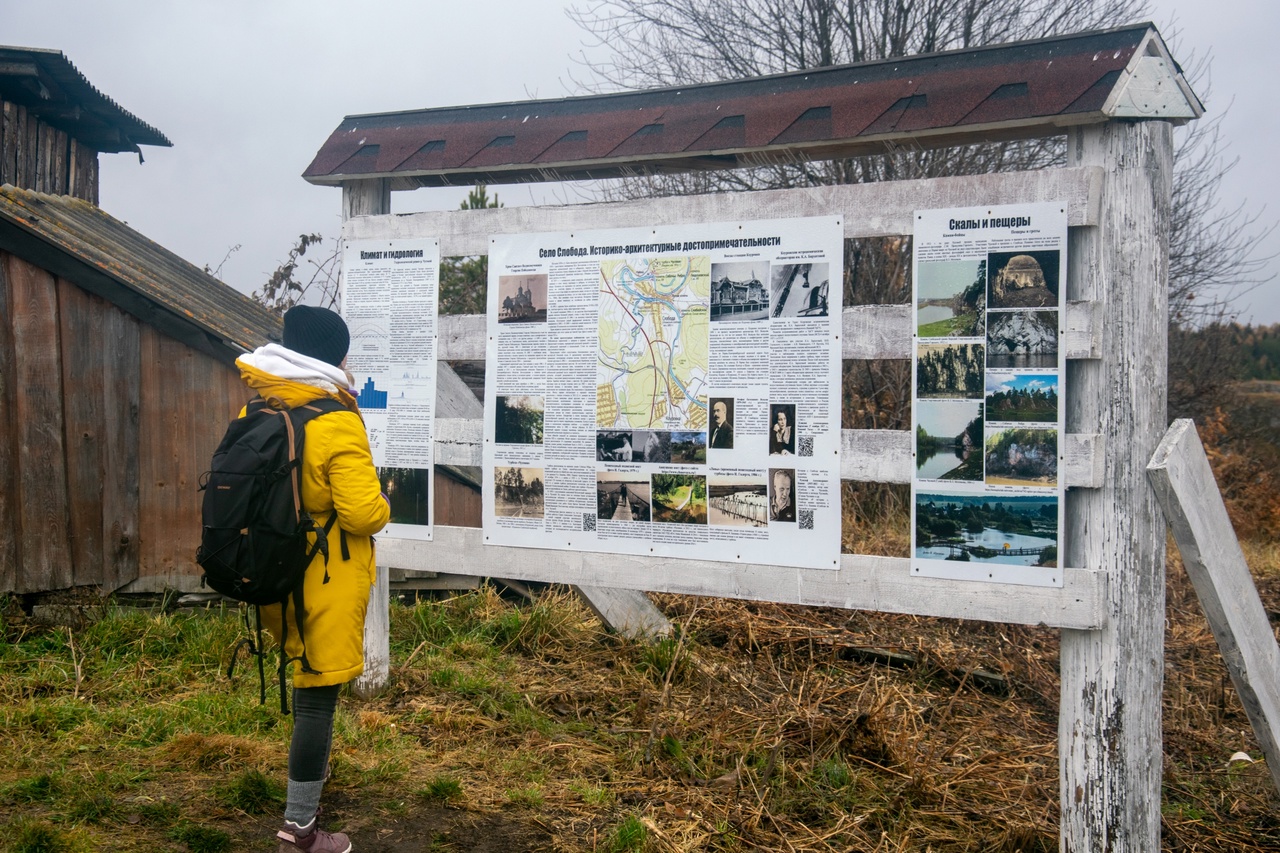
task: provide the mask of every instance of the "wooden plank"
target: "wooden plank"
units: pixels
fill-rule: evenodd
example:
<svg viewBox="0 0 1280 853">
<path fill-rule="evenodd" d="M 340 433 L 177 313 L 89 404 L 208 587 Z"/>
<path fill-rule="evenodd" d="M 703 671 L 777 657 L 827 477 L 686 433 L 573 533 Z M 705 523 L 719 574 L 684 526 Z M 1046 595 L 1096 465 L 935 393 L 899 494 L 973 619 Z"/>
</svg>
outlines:
<svg viewBox="0 0 1280 853">
<path fill-rule="evenodd" d="M 52 142 L 51 179 L 51 192 L 61 195 L 68 194 L 69 181 L 68 176 L 68 136 L 65 131 L 55 129 Z"/>
<path fill-rule="evenodd" d="M 343 222 L 356 218 L 372 217 L 390 214 L 391 210 L 390 199 L 390 184 L 386 178 L 372 178 L 343 183 Z"/>
<path fill-rule="evenodd" d="M 101 591 L 105 595 L 138 578 L 140 555 L 139 513 L 140 467 L 141 329 L 137 320 L 114 306 L 104 302 L 102 335 L 107 347 L 102 367 L 103 407 L 102 467 L 104 482 L 102 513 L 103 557 Z"/>
<path fill-rule="evenodd" d="M 83 198 L 95 205 L 99 205 L 99 160 L 97 152 L 93 152 L 93 156 L 89 159 L 88 166 L 88 180 L 86 189 L 87 191 Z"/>
<path fill-rule="evenodd" d="M 28 111 L 27 116 L 24 150 L 24 158 L 25 162 L 22 168 L 25 173 L 26 187 L 39 191 L 39 178 L 40 122 L 36 116 Z"/>
<path fill-rule="evenodd" d="M 56 288 L 53 275 L 10 255 L 7 273 L 11 297 L 14 358 L 14 406 L 9 414 L 17 429 L 17 485 L 21 500 L 18 517 L 22 533 L 22 560 L 17 588 L 21 592 L 61 589 L 72 585 L 70 545 L 68 539 L 68 504 L 64 441 L 63 399 Z"/>
<path fill-rule="evenodd" d="M 28 171 L 27 154 L 28 145 L 27 138 L 27 126 L 28 116 L 25 106 L 17 105 L 13 133 L 13 185 L 21 187 L 30 187 L 30 180 Z"/>
<path fill-rule="evenodd" d="M 0 184 L 7 183 L 19 187 L 17 177 L 17 152 L 19 135 L 18 124 L 19 106 L 9 101 L 0 101 Z"/>
<path fill-rule="evenodd" d="M 574 588 L 580 598 L 597 617 L 607 629 L 632 639 L 648 640 L 669 636 L 674 628 L 662 612 L 658 610 L 643 592 L 628 589 L 578 585 Z"/>
<path fill-rule="evenodd" d="M 867 482 L 910 483 L 914 470 L 911 435 L 907 430 L 843 430 L 841 437 L 841 479 Z M 476 418 L 440 418 L 435 421 L 435 464 L 478 467 L 482 465 L 483 421 Z M 1063 437 L 1061 476 L 1068 488 L 1097 488 L 1102 484 L 1103 444 L 1101 436 L 1068 434 Z"/>
<path fill-rule="evenodd" d="M 352 682 L 355 693 L 362 698 L 372 698 L 386 685 L 389 675 L 390 652 L 389 647 L 389 571 L 385 568 L 379 553 L 375 582 L 370 591 L 370 597 L 364 625 L 364 672 Z M 380 552 L 382 539 L 378 540 L 378 548 Z M 457 566 L 469 564 L 460 561 Z"/>
<path fill-rule="evenodd" d="M 1094 631 L 1062 631 L 1059 733 L 1061 848 L 1079 853 L 1100 853 L 1111 850 L 1155 850 L 1160 848 L 1162 743 L 1161 710 L 1164 650 L 1166 525 L 1144 467 L 1166 429 L 1167 274 L 1173 151 L 1171 129 L 1166 122 L 1113 123 L 1069 132 L 1068 163 L 1103 166 L 1106 204 L 1096 229 L 1076 229 L 1069 237 L 1068 298 L 1105 305 L 1106 323 L 1098 359 L 1067 363 L 1066 430 L 1101 435 L 1107 451 L 1101 488 L 1069 492 L 1063 538 L 1066 565 L 1086 565 L 1108 576 L 1104 627 Z"/>
<path fill-rule="evenodd" d="M 1180 418 L 1171 426 L 1149 462 L 1146 470 L 1177 542 L 1185 569 L 1198 595 L 1234 685 L 1260 745 L 1276 789 L 1280 792 L 1280 648 L 1233 529 L 1193 421 Z"/>
<path fill-rule="evenodd" d="M 168 432 L 166 416 L 174 413 L 165 411 L 161 388 L 164 382 L 173 380 L 167 366 L 161 360 L 159 332 L 144 323 L 140 328 L 139 463 L 139 555 L 138 582 L 145 580 L 163 585 L 168 579 L 160 562 L 161 550 L 159 546 L 164 524 L 157 509 L 158 497 L 166 487 L 164 480 L 163 443 Z M 135 583 L 126 588 L 133 591 Z"/>
<path fill-rule="evenodd" d="M 14 260 L 11 255 L 0 251 L 0 415 L 0 471 L 0 536 L 0 594 L 16 591 L 20 553 L 20 496 L 17 491 L 16 470 L 18 456 L 17 426 L 13 417 L 7 414 L 15 411 L 14 370 L 14 355 L 11 331 L 11 300 L 8 283 L 8 271 Z"/>
<path fill-rule="evenodd" d="M 884 359 L 907 359 L 911 357 L 914 338 L 911 307 L 907 305 L 855 306 L 845 308 L 842 314 L 842 358 L 861 360 Z M 484 315 L 446 315 L 439 318 L 439 359 L 453 361 L 484 361 L 486 357 L 487 325 Z M 1068 359 L 1097 359 L 1103 324 L 1100 302 L 1068 301 L 1065 312 L 1066 336 L 1066 355 Z"/>
<path fill-rule="evenodd" d="M 106 490 L 115 486 L 105 476 L 102 444 L 105 390 L 102 383 L 106 349 L 103 333 L 104 301 L 90 295 L 65 279 L 58 279 L 56 285 L 60 333 L 65 450 L 67 465 L 68 515 L 73 585 L 101 585 L 103 565 L 103 497 Z"/>
<path fill-rule="evenodd" d="M 844 554 L 839 570 L 806 570 L 747 563 L 730 563 L 633 556 L 596 552 L 533 549 L 485 545 L 482 529 L 436 526 L 433 543 L 378 537 L 378 564 L 417 571 L 449 572 L 483 558 L 486 575 L 556 583 L 726 597 L 730 598 L 1060 627 L 1095 628 L 1103 623 L 1106 576 L 1084 569 L 1063 568 L 1063 588 L 1021 587 L 990 583 L 911 577 L 909 559 Z"/>
<path fill-rule="evenodd" d="M 825 216 L 844 211 L 846 239 L 912 234 L 912 213 L 919 209 L 966 206 L 1016 198 L 1022 202 L 1061 201 L 1067 203 L 1070 226 L 1095 225 L 1102 174 L 1096 166 L 956 177 L 736 193 L 724 193 L 593 204 L 499 208 L 474 211 L 441 211 L 399 215 L 382 221 L 366 215 L 389 211 L 365 210 L 344 215 L 343 237 L 347 239 L 388 239 L 425 235 L 439 237 L 442 256 L 487 254 L 490 235 L 573 231 L 598 229 L 606 222 L 611 228 L 650 227 L 656 222 L 671 225 L 778 218 Z M 372 192 L 356 186 L 363 181 L 344 182 L 344 206 L 351 186 L 353 192 Z"/>
</svg>

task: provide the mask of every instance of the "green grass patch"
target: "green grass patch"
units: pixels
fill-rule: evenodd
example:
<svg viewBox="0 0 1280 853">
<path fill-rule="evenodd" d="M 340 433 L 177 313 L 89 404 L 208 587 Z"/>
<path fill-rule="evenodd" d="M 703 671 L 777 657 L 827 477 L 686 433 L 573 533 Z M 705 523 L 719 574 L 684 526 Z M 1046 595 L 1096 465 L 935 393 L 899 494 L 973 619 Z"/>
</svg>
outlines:
<svg viewBox="0 0 1280 853">
<path fill-rule="evenodd" d="M 277 810 L 283 806 L 285 801 L 285 787 L 278 782 L 271 779 L 258 770 L 253 769 L 244 772 L 226 784 L 215 789 L 215 795 L 222 804 L 249 814 L 261 814 Z"/>
<path fill-rule="evenodd" d="M 225 832 L 218 829 L 201 825 L 186 821 L 182 821 L 172 828 L 168 834 L 171 839 L 184 845 L 190 853 L 223 853 L 232 849 L 232 838 Z"/>
<path fill-rule="evenodd" d="M 634 815 L 629 815 L 616 827 L 610 835 L 605 849 L 610 853 L 631 853 L 642 850 L 648 838 L 648 830 L 640 819 Z"/>
<path fill-rule="evenodd" d="M 11 853 L 81 853 L 90 849 L 81 840 L 65 830 L 60 829 L 45 821 L 26 818 L 19 818 L 5 828 L 2 835 L 6 843 L 5 850 Z"/>
<path fill-rule="evenodd" d="M 441 775 L 429 779 L 423 788 L 419 791 L 419 796 L 424 799 L 442 802 L 456 802 L 462 800 L 464 794 L 461 782 L 453 776 Z"/>
</svg>

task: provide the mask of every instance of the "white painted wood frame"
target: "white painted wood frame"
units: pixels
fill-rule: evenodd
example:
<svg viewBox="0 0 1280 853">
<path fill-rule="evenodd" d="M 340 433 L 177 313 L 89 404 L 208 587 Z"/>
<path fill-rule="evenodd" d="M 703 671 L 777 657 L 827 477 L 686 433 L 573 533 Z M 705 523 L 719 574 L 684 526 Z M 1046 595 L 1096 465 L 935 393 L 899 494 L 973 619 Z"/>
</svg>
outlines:
<svg viewBox="0 0 1280 853">
<path fill-rule="evenodd" d="M 1186 572 L 1191 579 L 1235 687 L 1261 747 L 1274 785 L 1280 792 L 1280 648 L 1232 526 L 1193 421 L 1181 418 L 1171 426 L 1146 468 L 1179 549 Z"/>
<path fill-rule="evenodd" d="M 595 586 L 652 590 L 1063 627 L 1061 727 L 1061 848 L 1073 851 L 1139 851 L 1159 848 L 1164 526 L 1142 468 L 1164 429 L 1167 247 L 1172 147 L 1168 122 L 1114 123 L 1072 131 L 1069 167 L 1037 172 L 586 205 L 356 217 L 343 224 L 347 239 L 438 236 L 443 256 L 488 254 L 489 235 L 750 219 L 843 214 L 848 238 L 909 235 L 915 209 L 1042 201 L 1066 201 L 1070 234 L 1067 328 L 1067 399 L 1065 565 L 1062 588 L 1022 587 L 910 576 L 907 559 L 845 554 L 837 571 L 796 570 L 767 566 L 485 546 L 479 529 L 437 527 L 434 543 L 380 539 L 379 561 L 406 568 L 439 572 L 466 565 L 467 572 Z M 909 358 L 913 333 L 910 305 L 847 308 L 843 317 L 844 358 Z M 842 476 L 889 482 L 910 482 L 910 436 L 882 431 L 846 431 L 842 437 Z M 440 358 L 483 361 L 486 331 L 481 317 L 441 318 Z M 454 464 L 476 464 L 480 428 L 470 421 L 440 421 L 435 458 Z"/>
<path fill-rule="evenodd" d="M 1067 432 L 1097 436 L 1105 448 L 1099 488 L 1068 490 L 1064 536 L 1066 564 L 1087 566 L 1108 579 L 1099 628 L 1062 630 L 1059 729 L 1061 850 L 1082 853 L 1160 850 L 1162 741 L 1161 725 L 1165 606 L 1165 523 L 1144 469 L 1166 426 L 1168 243 L 1172 180 L 1172 130 L 1168 121 L 1112 122 L 1068 133 L 1068 164 L 1104 169 L 1100 217 L 1095 227 L 1072 229 L 1069 235 L 1067 299 L 1095 303 L 1101 318 L 1097 359 L 1068 361 L 1065 388 Z"/>
</svg>

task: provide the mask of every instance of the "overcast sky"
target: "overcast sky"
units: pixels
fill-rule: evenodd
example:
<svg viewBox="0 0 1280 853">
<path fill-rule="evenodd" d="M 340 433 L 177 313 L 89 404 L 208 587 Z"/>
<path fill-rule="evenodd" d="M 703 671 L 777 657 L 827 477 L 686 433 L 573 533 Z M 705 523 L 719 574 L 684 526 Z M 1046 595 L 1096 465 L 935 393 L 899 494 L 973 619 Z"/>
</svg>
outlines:
<svg viewBox="0 0 1280 853">
<path fill-rule="evenodd" d="M 329 134 L 347 114 L 556 97 L 579 93 L 572 78 L 584 73 L 574 61 L 586 38 L 555 0 L 473 0 L 466 4 L 366 0 L 362 2 L 229 0 L 211 3 L 1 0 L 4 44 L 61 50 L 99 90 L 173 140 L 173 149 L 144 147 L 144 165 L 132 154 L 102 155 L 101 205 L 105 210 L 197 265 L 221 266 L 222 279 L 246 292 L 262 285 L 301 232 L 319 232 L 332 239 L 340 229 L 340 189 L 310 186 L 299 176 Z M 1267 225 L 1280 218 L 1280 203 L 1264 207 L 1280 188 L 1274 153 L 1280 101 L 1270 43 L 1280 30 L 1280 4 L 1270 0 L 1153 0 L 1151 17 L 1174 44 L 1174 56 L 1186 66 L 1193 56 L 1213 55 L 1212 87 L 1206 99 L 1210 116 L 1230 107 L 1221 129 L 1239 163 L 1223 182 L 1222 201 L 1229 209 L 1241 205 Z M 392 211 L 457 208 L 466 190 L 424 190 L 393 194 Z M 1239 299 L 1246 320 L 1280 323 L 1280 278 Z M 545 191 L 517 186 L 496 188 L 507 206 L 547 201 Z M 1280 233 L 1259 244 L 1259 255 L 1280 255 Z M 1280 259 L 1272 259 L 1268 273 L 1280 272 Z"/>
</svg>

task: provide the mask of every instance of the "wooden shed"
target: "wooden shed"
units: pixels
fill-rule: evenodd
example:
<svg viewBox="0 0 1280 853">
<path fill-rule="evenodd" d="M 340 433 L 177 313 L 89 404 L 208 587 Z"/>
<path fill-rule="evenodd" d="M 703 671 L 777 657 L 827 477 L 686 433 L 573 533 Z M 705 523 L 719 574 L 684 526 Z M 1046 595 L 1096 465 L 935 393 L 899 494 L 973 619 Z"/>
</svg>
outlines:
<svg viewBox="0 0 1280 853">
<path fill-rule="evenodd" d="M 3 186 L 0 190 L 0 405 L 7 416 L 0 421 L 0 575 L 0 592 L 29 593 L 93 584 L 105 592 L 197 588 L 199 576 L 193 558 L 199 535 L 198 479 L 227 424 L 248 396 L 233 363 L 238 354 L 280 334 L 278 317 L 84 200 Z"/>
</svg>

